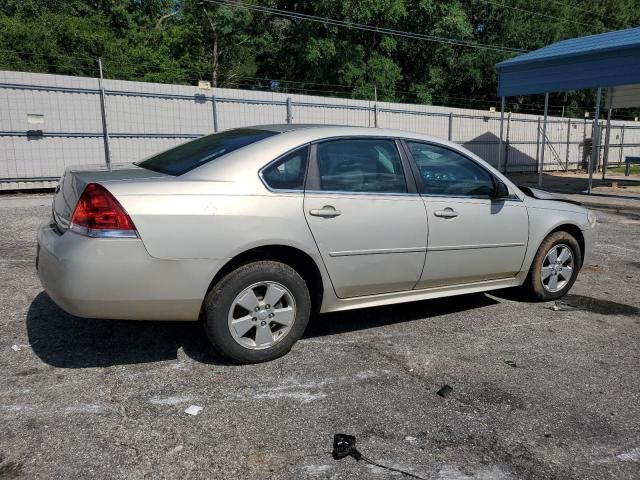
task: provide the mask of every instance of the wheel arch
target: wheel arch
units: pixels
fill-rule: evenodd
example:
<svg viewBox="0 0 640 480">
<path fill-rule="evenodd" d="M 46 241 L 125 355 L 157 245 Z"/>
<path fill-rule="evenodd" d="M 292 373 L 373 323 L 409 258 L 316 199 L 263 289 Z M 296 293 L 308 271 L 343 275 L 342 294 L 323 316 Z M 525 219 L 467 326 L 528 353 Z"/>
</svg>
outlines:
<svg viewBox="0 0 640 480">
<path fill-rule="evenodd" d="M 271 244 L 254 247 L 244 251 L 236 255 L 226 262 L 213 278 L 206 291 L 205 298 L 217 283 L 225 276 L 245 264 L 261 260 L 267 260 L 278 261 L 288 265 L 298 272 L 307 284 L 312 304 L 312 312 L 318 312 L 322 303 L 325 282 L 324 281 L 319 267 L 314 259 L 307 253 L 293 246 L 278 244 Z"/>
<path fill-rule="evenodd" d="M 578 243 L 580 247 L 581 252 L 581 268 L 584 263 L 585 255 L 585 240 L 584 235 L 582 231 L 577 225 L 570 223 L 564 223 L 557 226 L 551 230 L 545 235 L 545 239 L 550 235 L 556 232 L 563 231 L 568 233 L 574 237 Z"/>
</svg>

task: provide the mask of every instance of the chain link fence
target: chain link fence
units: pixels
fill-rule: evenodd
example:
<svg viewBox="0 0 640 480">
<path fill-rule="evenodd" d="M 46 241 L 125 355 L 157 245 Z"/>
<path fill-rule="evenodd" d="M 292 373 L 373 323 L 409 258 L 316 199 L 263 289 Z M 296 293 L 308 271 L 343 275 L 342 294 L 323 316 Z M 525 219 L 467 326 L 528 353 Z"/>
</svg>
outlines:
<svg viewBox="0 0 640 480">
<path fill-rule="evenodd" d="M 537 172 L 541 167 L 542 124 L 540 117 L 506 112 L 503 127 L 503 138 L 500 142 L 500 114 L 495 112 L 437 106 L 404 104 L 259 91 L 216 88 L 203 90 L 196 87 L 103 79 L 104 110 L 101 105 L 100 79 L 94 78 L 0 71 L 0 190 L 52 187 L 67 166 L 103 164 L 108 160 L 113 164 L 136 161 L 201 135 L 237 127 L 265 124 L 304 123 L 390 128 L 431 135 L 461 144 L 496 167 L 501 156 L 501 170 L 508 172 Z M 573 119 L 549 117 L 543 170 L 571 170 L 585 167 L 591 151 L 592 122 L 587 119 Z M 640 155 L 640 123 L 615 121 L 611 123 L 609 167 L 623 163 L 626 155 Z M 598 158 L 602 157 L 606 129 L 601 127 L 602 137 Z M 500 144 L 504 151 L 499 155 Z"/>
</svg>

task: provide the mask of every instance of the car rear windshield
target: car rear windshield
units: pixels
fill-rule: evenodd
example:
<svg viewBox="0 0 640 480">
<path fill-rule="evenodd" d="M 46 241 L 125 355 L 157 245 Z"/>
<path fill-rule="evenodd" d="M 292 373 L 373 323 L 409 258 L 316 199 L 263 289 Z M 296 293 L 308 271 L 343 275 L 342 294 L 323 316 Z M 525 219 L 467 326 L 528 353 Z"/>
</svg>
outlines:
<svg viewBox="0 0 640 480">
<path fill-rule="evenodd" d="M 188 142 L 149 158 L 137 164 L 143 168 L 175 176 L 181 175 L 193 169 L 223 156 L 240 148 L 277 134 L 277 132 L 253 129 L 235 129 L 213 134 Z"/>
</svg>

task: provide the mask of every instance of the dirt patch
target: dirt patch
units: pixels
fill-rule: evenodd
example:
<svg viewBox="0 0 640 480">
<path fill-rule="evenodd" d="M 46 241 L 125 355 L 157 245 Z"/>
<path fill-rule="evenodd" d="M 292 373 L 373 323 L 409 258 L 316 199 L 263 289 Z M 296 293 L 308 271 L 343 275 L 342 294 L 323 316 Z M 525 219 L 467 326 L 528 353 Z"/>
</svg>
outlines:
<svg viewBox="0 0 640 480">
<path fill-rule="evenodd" d="M 581 270 L 581 273 L 599 273 L 605 271 L 606 271 L 606 267 L 599 265 L 595 264 L 597 265 L 588 265 L 584 266 Z"/>
<path fill-rule="evenodd" d="M 272 475 L 276 472 L 281 470 L 287 466 L 287 458 L 283 456 L 277 455 L 264 450 L 257 450 L 249 453 L 246 457 L 246 465 L 256 474 L 257 478 L 263 478 Z"/>
</svg>

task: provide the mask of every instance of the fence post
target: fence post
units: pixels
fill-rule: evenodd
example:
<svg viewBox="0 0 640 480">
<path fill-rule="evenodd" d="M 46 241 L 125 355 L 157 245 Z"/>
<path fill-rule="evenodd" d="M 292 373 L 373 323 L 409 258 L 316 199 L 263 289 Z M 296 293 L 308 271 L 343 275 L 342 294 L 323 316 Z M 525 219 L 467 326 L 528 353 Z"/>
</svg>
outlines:
<svg viewBox="0 0 640 480">
<path fill-rule="evenodd" d="M 507 167 L 509 158 L 510 142 L 510 131 L 511 111 L 509 111 L 507 117 L 507 123 L 505 143 L 505 150 L 504 157 L 505 155 L 503 173 L 507 174 Z"/>
<path fill-rule="evenodd" d="M 287 113 L 286 120 L 288 124 L 294 123 L 293 122 L 292 102 L 292 101 L 290 97 L 288 97 L 286 101 L 286 109 Z"/>
<path fill-rule="evenodd" d="M 212 102 L 212 110 L 213 122 L 214 132 L 218 132 L 218 120 L 217 103 L 216 96 L 214 95 L 213 94 L 211 98 Z"/>
<path fill-rule="evenodd" d="M 502 152 L 503 136 L 504 118 L 505 102 L 505 98 L 503 95 L 501 98 L 501 103 L 500 126 L 500 133 L 499 138 L 498 157 L 497 168 L 499 172 L 501 169 Z"/>
<path fill-rule="evenodd" d="M 106 115 L 105 96 L 104 88 L 102 83 L 103 79 L 103 72 L 102 67 L 101 58 L 98 58 L 99 74 L 99 89 L 101 112 L 102 123 L 103 131 L 103 136 L 105 159 L 106 166 L 111 172 L 111 164 L 109 143 L 108 128 Z"/>
<path fill-rule="evenodd" d="M 540 161 L 540 157 L 539 159 L 540 153 L 540 117 L 538 117 L 537 120 L 537 128 L 536 149 L 536 171 L 538 171 L 540 167 L 539 165 Z"/>
<path fill-rule="evenodd" d="M 623 163 L 622 162 L 623 153 L 624 147 L 624 141 L 625 125 L 622 125 L 621 130 L 619 158 L 619 164 Z"/>
<path fill-rule="evenodd" d="M 602 180 L 605 180 L 606 176 L 606 170 L 608 165 L 610 144 L 611 122 L 612 109 L 609 108 L 607 116 L 606 126 L 605 143 L 605 147 L 604 154 L 602 162 Z"/>
<path fill-rule="evenodd" d="M 379 112 L 378 105 L 376 102 L 374 105 L 374 124 L 375 128 L 378 128 L 379 126 Z"/>
<path fill-rule="evenodd" d="M 568 119 L 567 128 L 566 150 L 565 167 L 565 172 L 569 171 L 568 170 L 569 159 L 570 141 L 570 139 L 571 119 Z"/>
<path fill-rule="evenodd" d="M 452 112 L 449 113 L 448 126 L 448 140 L 451 141 L 452 139 L 452 134 L 453 120 L 453 116 Z"/>
</svg>

